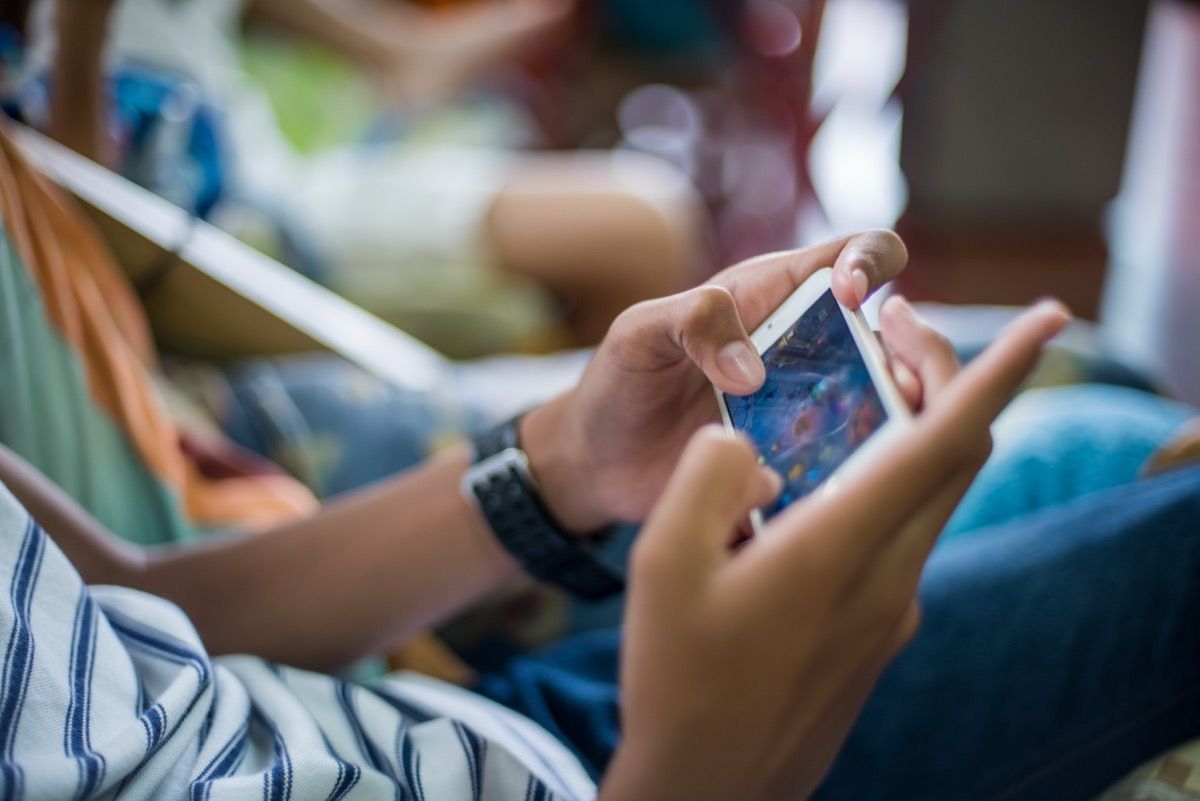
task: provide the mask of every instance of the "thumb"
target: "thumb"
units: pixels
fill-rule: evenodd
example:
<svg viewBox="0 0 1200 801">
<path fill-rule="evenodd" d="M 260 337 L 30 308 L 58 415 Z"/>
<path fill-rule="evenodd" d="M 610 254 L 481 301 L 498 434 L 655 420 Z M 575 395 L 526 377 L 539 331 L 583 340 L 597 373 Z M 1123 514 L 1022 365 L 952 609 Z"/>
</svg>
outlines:
<svg viewBox="0 0 1200 801">
<path fill-rule="evenodd" d="M 715 285 L 704 285 L 672 296 L 636 304 L 619 317 L 609 335 L 616 347 L 637 369 L 654 369 L 677 362 L 685 357 L 695 363 L 710 381 L 722 391 L 740 395 L 754 393 L 766 378 L 762 361 L 743 327 L 735 301 L 729 290 Z"/>
<path fill-rule="evenodd" d="M 682 295 L 687 302 L 680 305 L 672 320 L 673 333 L 688 356 L 720 390 L 740 395 L 752 393 L 760 387 L 765 378 L 765 368 L 741 321 L 732 294 L 725 288 L 706 284 Z"/>
<path fill-rule="evenodd" d="M 664 563 L 675 565 L 676 569 L 705 571 L 725 559 L 736 528 L 752 509 L 765 505 L 777 496 L 782 486 L 782 479 L 770 469 L 760 466 L 754 448 L 743 436 L 727 432 L 717 424 L 699 429 L 686 447 L 675 471 L 644 529 L 639 544 L 643 550 L 662 556 Z"/>
</svg>

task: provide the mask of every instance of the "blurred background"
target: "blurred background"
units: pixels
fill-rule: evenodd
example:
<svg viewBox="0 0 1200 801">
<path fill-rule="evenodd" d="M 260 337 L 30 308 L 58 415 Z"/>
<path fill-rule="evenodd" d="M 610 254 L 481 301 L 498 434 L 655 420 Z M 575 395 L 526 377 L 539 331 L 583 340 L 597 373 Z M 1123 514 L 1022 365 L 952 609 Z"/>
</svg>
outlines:
<svg viewBox="0 0 1200 801">
<path fill-rule="evenodd" d="M 10 115 L 71 141 L 56 124 L 51 89 L 63 42 L 104 41 L 108 111 L 97 157 L 133 180 L 457 358 L 508 351 L 541 352 L 594 343 L 617 311 L 631 302 L 691 285 L 736 259 L 868 227 L 895 227 L 906 238 L 913 260 L 898 289 L 914 299 L 958 306 L 1008 306 L 1053 293 L 1098 327 L 1086 331 L 1095 344 L 1192 402 L 1200 400 L 1200 136 L 1200 5 L 1179 0 L 657 0 L 253 0 L 98 0 L 108 24 L 75 24 L 50 0 L 6 2 L 3 48 L 5 108 Z M 948 311 L 944 323 L 983 338 L 999 316 Z"/>
</svg>

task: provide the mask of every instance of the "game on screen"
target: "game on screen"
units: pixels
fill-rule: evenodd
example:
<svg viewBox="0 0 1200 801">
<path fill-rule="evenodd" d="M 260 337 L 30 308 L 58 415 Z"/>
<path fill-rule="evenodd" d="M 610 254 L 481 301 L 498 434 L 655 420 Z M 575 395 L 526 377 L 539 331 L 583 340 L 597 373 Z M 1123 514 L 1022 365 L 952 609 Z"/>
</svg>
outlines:
<svg viewBox="0 0 1200 801">
<path fill-rule="evenodd" d="M 747 434 L 759 449 L 760 460 L 774 469 L 784 478 L 784 488 L 774 504 L 761 510 L 766 521 L 791 503 L 813 491 L 869 437 L 887 421 L 887 413 L 832 292 L 827 291 L 762 355 L 766 370 L 766 382 L 753 396 L 724 395 L 732 425 Z"/>
</svg>

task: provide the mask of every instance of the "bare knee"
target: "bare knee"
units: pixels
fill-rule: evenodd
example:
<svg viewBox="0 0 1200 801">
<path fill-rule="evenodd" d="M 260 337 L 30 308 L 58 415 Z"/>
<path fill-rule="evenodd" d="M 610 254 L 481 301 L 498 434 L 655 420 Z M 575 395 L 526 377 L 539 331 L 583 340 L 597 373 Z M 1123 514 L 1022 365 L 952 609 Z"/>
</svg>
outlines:
<svg viewBox="0 0 1200 801">
<path fill-rule="evenodd" d="M 637 299 L 670 292 L 690 284 L 699 276 L 708 242 L 707 217 L 702 202 L 686 177 L 672 166 L 653 157 L 627 152 L 585 152 L 561 155 L 540 155 L 522 162 L 493 204 L 489 218 L 489 233 L 499 259 L 512 268 L 549 282 L 592 291 L 618 290 Z"/>
</svg>

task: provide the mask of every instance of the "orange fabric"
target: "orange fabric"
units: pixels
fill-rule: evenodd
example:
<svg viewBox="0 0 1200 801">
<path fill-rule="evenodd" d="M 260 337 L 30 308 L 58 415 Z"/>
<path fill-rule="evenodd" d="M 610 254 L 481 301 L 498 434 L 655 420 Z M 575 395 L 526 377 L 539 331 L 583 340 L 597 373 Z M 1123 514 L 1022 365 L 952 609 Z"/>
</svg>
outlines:
<svg viewBox="0 0 1200 801">
<path fill-rule="evenodd" d="M 149 371 L 155 368 L 155 349 L 141 304 L 99 234 L 69 198 L 25 162 L 5 131 L 0 127 L 0 207 L 10 239 L 40 289 L 48 318 L 81 360 L 93 398 L 127 436 L 150 471 L 180 495 L 187 517 L 199 526 L 263 526 L 311 513 L 319 503 L 302 484 L 284 475 L 261 475 L 215 480 L 204 476 L 180 447 L 180 434 L 153 386 Z"/>
</svg>

